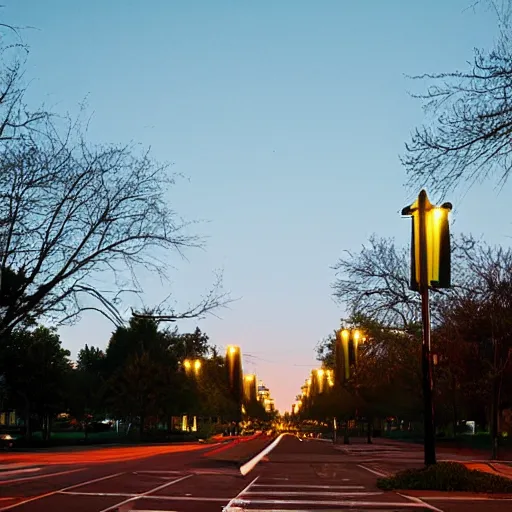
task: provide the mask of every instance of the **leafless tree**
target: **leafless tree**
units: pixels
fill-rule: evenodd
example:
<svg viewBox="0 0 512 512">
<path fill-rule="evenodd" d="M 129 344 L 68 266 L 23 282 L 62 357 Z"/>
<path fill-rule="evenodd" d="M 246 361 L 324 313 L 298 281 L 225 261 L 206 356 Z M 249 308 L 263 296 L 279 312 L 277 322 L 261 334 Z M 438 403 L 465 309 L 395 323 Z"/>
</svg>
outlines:
<svg viewBox="0 0 512 512">
<path fill-rule="evenodd" d="M 0 23 L 0 307 L 0 337 L 17 326 L 43 317 L 54 322 L 73 321 L 82 311 L 97 310 L 118 325 L 124 321 L 119 309 L 123 294 L 142 292 L 137 280 L 137 270 L 144 267 L 165 277 L 171 257 L 170 250 L 181 255 L 184 248 L 201 246 L 203 241 L 188 232 L 188 225 L 169 208 L 166 193 L 175 180 L 168 166 L 153 161 L 147 152 L 140 152 L 135 145 L 113 145 L 93 146 L 87 143 L 79 122 L 73 123 L 51 115 L 43 110 L 30 111 L 24 102 L 23 68 L 28 51 L 17 28 Z M 165 302 L 156 309 L 162 319 L 198 318 L 230 302 L 218 279 L 204 298 L 181 313 L 170 310 Z"/>
<path fill-rule="evenodd" d="M 203 318 L 206 314 L 211 314 L 215 316 L 215 311 L 228 306 L 234 300 L 228 292 L 223 291 L 223 284 L 222 273 L 217 274 L 213 285 L 199 301 L 178 312 L 172 307 L 170 307 L 168 302 L 171 298 L 172 294 L 170 295 L 158 306 L 141 311 L 132 310 L 132 316 L 138 318 L 149 318 L 159 322 L 176 322 L 180 320 L 194 319 Z"/>
<path fill-rule="evenodd" d="M 2 298 L 3 314 L 0 320 L 0 335 L 30 318 L 46 316 L 55 321 L 73 320 L 83 310 L 97 310 L 118 325 L 124 320 L 117 308 L 124 292 L 140 292 L 136 277 L 137 268 L 143 267 L 164 276 L 172 253 L 181 253 L 185 248 L 201 246 L 201 239 L 186 232 L 188 225 L 169 208 L 166 198 L 167 190 L 174 182 L 168 166 L 155 163 L 147 153 L 139 153 L 135 147 L 110 145 L 95 147 L 88 145 L 74 127 L 62 138 L 48 121 L 45 130 L 26 134 L 23 138 L 7 142 L 0 154 L 0 217 L 6 219 L 0 269 L 5 277 Z M 176 319 L 201 316 L 226 302 L 226 295 L 219 295 L 217 286 L 198 306 L 182 313 L 172 314 Z"/>
<path fill-rule="evenodd" d="M 46 118 L 49 114 L 42 109 L 33 111 L 28 108 L 23 101 L 26 89 L 23 79 L 23 71 L 26 58 L 28 54 L 28 48 L 23 42 L 19 28 L 0 22 L 0 141 L 5 141 L 21 137 L 26 130 L 37 129 L 38 123 Z"/>
<path fill-rule="evenodd" d="M 510 0 L 499 2 L 482 2 L 493 7 L 498 16 L 499 32 L 496 43 L 490 51 L 476 49 L 473 60 L 466 70 L 416 76 L 415 80 L 427 80 L 430 84 L 425 94 L 413 95 L 423 101 L 425 111 L 429 117 L 427 123 L 414 131 L 401 160 L 408 174 L 410 184 L 416 186 L 429 185 L 435 190 L 443 193 L 458 185 L 465 184 L 470 186 L 477 182 L 490 178 L 494 178 L 499 186 L 503 186 L 510 174 L 512 166 L 512 147 L 510 143 L 512 135 L 512 39 L 510 18 L 511 6 Z"/>
<path fill-rule="evenodd" d="M 493 449 L 493 458 L 497 457 L 499 412 L 503 404 L 510 400 L 512 395 L 511 379 L 512 337 L 512 250 L 498 246 L 494 247 L 467 237 L 461 250 L 465 260 L 465 272 L 461 274 L 461 285 L 446 310 L 443 326 L 448 326 L 461 343 L 472 341 L 478 348 L 478 359 L 482 367 L 478 376 L 472 375 L 473 380 L 479 378 L 481 382 L 481 391 L 490 403 Z"/>
<path fill-rule="evenodd" d="M 421 312 L 419 295 L 409 289 L 410 279 L 409 265 L 410 261 L 409 251 L 404 248 L 397 248 L 393 239 L 380 238 L 374 234 L 369 240 L 368 245 L 364 245 L 359 253 L 345 252 L 346 256 L 340 259 L 333 268 L 336 272 L 336 280 L 332 286 L 335 299 L 348 305 L 351 313 L 360 313 L 384 324 L 404 328 L 419 321 Z"/>
</svg>

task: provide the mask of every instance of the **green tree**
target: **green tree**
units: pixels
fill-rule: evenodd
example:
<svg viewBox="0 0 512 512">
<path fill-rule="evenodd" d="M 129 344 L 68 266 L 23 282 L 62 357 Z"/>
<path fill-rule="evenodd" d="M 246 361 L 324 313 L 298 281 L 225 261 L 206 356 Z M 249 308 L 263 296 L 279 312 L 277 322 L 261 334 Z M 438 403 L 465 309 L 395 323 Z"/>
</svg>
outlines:
<svg viewBox="0 0 512 512">
<path fill-rule="evenodd" d="M 86 344 L 84 348 L 79 351 L 76 368 L 69 375 L 69 385 L 68 402 L 70 411 L 75 417 L 81 421 L 84 427 L 84 433 L 87 438 L 89 424 L 98 414 L 104 417 L 105 411 L 106 373 L 106 360 L 104 352 L 98 348 L 90 347 Z"/>
<path fill-rule="evenodd" d="M 0 350 L 1 367 L 5 382 L 11 396 L 20 409 L 24 411 L 26 434 L 27 439 L 31 439 L 31 419 L 33 414 L 37 414 L 42 421 L 44 438 L 49 439 L 53 414 L 63 407 L 66 391 L 66 378 L 71 369 L 69 359 L 70 352 L 62 348 L 60 339 L 55 330 L 40 326 L 32 330 L 16 330 L 6 338 Z"/>
</svg>

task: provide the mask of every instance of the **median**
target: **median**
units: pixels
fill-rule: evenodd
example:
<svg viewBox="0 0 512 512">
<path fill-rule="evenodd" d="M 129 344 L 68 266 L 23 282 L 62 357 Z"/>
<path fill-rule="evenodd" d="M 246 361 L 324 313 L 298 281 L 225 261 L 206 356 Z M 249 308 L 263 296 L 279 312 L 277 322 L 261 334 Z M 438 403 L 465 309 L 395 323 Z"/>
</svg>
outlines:
<svg viewBox="0 0 512 512">
<path fill-rule="evenodd" d="M 243 464 L 262 451 L 275 437 L 263 433 L 245 437 L 241 437 L 229 442 L 225 443 L 220 447 L 207 452 L 202 456 L 209 459 L 209 460 L 237 464 Z"/>
</svg>

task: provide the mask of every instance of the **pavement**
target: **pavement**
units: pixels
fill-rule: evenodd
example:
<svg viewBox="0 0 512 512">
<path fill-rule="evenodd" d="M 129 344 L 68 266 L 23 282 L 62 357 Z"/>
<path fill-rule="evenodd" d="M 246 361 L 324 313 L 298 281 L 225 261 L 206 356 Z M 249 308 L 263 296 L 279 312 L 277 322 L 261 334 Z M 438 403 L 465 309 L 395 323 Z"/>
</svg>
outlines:
<svg viewBox="0 0 512 512">
<path fill-rule="evenodd" d="M 244 464 L 250 468 L 246 476 L 241 475 L 239 458 L 236 454 L 239 444 L 222 451 L 222 460 L 214 454 L 219 446 L 197 445 L 197 449 L 153 454 L 136 459 L 89 461 L 67 465 L 55 464 L 42 465 L 37 468 L 24 468 L 0 473 L 0 511 L 38 512 L 64 510 L 77 512 L 142 511 L 206 512 L 291 511 L 298 512 L 344 510 L 381 512 L 385 511 L 488 512 L 512 510 L 512 496 L 494 496 L 420 491 L 416 492 L 392 492 L 379 490 L 376 485 L 378 477 L 407 467 L 420 466 L 422 462 L 422 451 L 411 452 L 407 447 L 362 444 L 356 441 L 346 446 L 318 440 L 301 440 L 291 435 L 284 435 L 275 440 L 269 439 L 258 465 Z M 254 455 L 262 449 L 261 440 L 254 440 Z M 226 457 L 233 449 L 232 461 Z M 37 471 L 17 473 L 28 469 Z"/>
</svg>

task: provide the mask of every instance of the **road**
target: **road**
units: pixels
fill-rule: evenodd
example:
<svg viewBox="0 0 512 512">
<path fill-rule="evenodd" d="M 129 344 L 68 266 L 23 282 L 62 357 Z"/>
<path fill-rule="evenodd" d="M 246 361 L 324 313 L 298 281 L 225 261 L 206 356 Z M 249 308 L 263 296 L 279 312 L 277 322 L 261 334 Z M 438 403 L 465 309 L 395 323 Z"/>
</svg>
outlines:
<svg viewBox="0 0 512 512">
<path fill-rule="evenodd" d="M 424 510 L 450 512 L 482 511 L 491 512 L 512 509 L 512 500 L 476 500 L 451 494 L 420 492 L 406 494 L 380 491 L 376 486 L 378 476 L 407 465 L 421 465 L 421 450 L 414 453 L 407 449 L 380 445 L 353 444 L 346 446 L 315 440 L 300 440 L 293 436 L 283 436 L 274 449 L 244 477 L 234 463 L 214 461 L 207 453 L 218 448 L 193 445 L 172 447 L 173 451 L 136 459 L 127 459 L 120 461 L 82 462 L 74 465 L 58 464 L 45 465 L 30 473 L 0 472 L 0 510 L 31 512 L 70 510 L 74 512 L 105 512 L 119 510 L 201 512 L 283 511 L 288 510 L 301 511 L 326 510 L 419 511 Z"/>
</svg>

